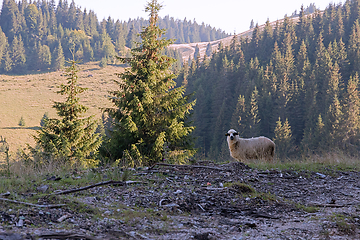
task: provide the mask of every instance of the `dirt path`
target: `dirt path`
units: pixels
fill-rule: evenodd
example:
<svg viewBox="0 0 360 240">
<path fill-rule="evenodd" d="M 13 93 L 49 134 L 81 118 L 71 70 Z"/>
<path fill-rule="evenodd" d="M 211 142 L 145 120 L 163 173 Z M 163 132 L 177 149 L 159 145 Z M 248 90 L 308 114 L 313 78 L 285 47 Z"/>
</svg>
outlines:
<svg viewBox="0 0 360 240">
<path fill-rule="evenodd" d="M 61 195 L 46 194 L 39 200 L 38 204 L 66 204 L 66 207 L 56 208 L 39 208 L 0 203 L 0 225 L 0 239 L 29 239 L 33 238 L 44 239 L 249 239 L 360 239 L 360 189 L 360 172 L 348 172 L 325 170 L 321 172 L 299 171 L 261 171 L 252 169 L 241 163 L 218 165 L 208 162 L 204 162 L 189 166 L 156 166 L 152 169 L 142 169 L 118 174 L 128 174 L 131 181 L 94 187 L 78 192 Z M 98 174 L 108 174 L 100 170 Z M 36 193 L 30 193 L 25 199 Z M 6 232 L 10 238 L 4 238 Z"/>
</svg>

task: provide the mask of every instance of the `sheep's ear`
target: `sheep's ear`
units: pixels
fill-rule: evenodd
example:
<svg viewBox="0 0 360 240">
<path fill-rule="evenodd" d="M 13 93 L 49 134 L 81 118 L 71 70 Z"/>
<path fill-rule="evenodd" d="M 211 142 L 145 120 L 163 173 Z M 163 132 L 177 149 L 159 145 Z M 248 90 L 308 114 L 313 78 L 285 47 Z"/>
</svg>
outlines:
<svg viewBox="0 0 360 240">
<path fill-rule="evenodd" d="M 225 136 L 230 136 L 230 134 L 228 133 L 226 133 Z"/>
</svg>

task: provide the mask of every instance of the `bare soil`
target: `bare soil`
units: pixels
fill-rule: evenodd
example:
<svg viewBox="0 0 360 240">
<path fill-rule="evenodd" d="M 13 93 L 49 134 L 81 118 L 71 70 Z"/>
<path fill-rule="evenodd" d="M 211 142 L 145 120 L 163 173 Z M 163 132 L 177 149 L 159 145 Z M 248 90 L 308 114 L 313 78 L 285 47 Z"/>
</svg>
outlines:
<svg viewBox="0 0 360 240">
<path fill-rule="evenodd" d="M 63 181 L 67 179 L 47 178 L 42 186 L 34 186 L 34 192 L 17 196 L 17 200 L 21 199 L 25 202 L 36 194 L 42 194 L 38 201 L 38 207 L 0 201 L 0 239 L 199 239 L 203 240 L 210 239 L 360 239 L 360 173 L 353 171 L 343 171 L 325 168 L 320 172 L 292 170 L 258 170 L 238 162 L 219 165 L 205 161 L 190 165 L 183 166 L 167 165 L 157 165 L 152 168 L 145 168 L 128 171 L 119 171 L 125 180 L 121 182 L 109 182 L 70 193 L 54 194 L 50 183 L 55 180 Z M 111 178 L 106 170 L 98 169 L 96 173 L 102 175 L 103 179 Z M 61 207 L 50 207 L 57 204 L 66 204 Z M 48 190 L 45 186 L 50 186 Z"/>
</svg>

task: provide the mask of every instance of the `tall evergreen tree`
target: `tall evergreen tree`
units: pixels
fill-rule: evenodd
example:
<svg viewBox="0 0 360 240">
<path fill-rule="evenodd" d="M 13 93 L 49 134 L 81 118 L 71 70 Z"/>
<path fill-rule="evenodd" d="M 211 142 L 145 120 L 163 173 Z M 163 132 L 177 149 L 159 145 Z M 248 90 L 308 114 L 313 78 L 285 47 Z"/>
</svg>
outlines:
<svg viewBox="0 0 360 240">
<path fill-rule="evenodd" d="M 3 57 L 8 50 L 7 47 L 8 49 L 8 42 L 7 38 L 5 34 L 2 30 L 0 26 L 0 64 L 1 66 L 1 61 L 3 58 Z"/>
<path fill-rule="evenodd" d="M 360 67 L 360 25 L 359 20 L 356 20 L 352 28 L 352 30 L 349 41 L 349 45 L 348 49 L 349 57 L 351 64 L 353 72 L 355 72 L 359 71 Z"/>
<path fill-rule="evenodd" d="M 343 142 L 347 148 L 353 150 L 353 146 L 359 145 L 358 140 L 360 128 L 360 105 L 359 82 L 359 77 L 357 73 L 353 76 L 351 76 L 348 82 L 344 102 L 344 135 Z"/>
<path fill-rule="evenodd" d="M 37 20 L 39 13 L 39 12 L 35 4 L 30 4 L 26 7 L 25 12 L 25 18 L 28 30 L 30 35 L 34 35 L 36 34 L 36 30 L 38 23 L 37 25 Z"/>
<path fill-rule="evenodd" d="M 93 120 L 94 116 L 84 117 L 82 116 L 87 112 L 88 108 L 80 104 L 78 95 L 84 92 L 86 89 L 79 86 L 77 82 L 78 77 L 77 74 L 76 62 L 71 60 L 71 65 L 66 69 L 68 84 L 61 84 L 61 89 L 57 94 L 65 95 L 67 98 L 65 102 L 55 102 L 53 106 L 55 108 L 60 119 L 47 119 L 43 127 L 37 131 L 37 136 L 34 136 L 35 141 L 42 151 L 43 155 L 47 159 L 52 158 L 56 160 L 63 160 L 72 164 L 76 163 L 87 164 L 91 163 L 89 160 L 99 147 L 101 143 L 99 136 L 100 135 L 95 133 L 98 124 Z M 30 149 L 35 152 L 34 148 Z"/>
<path fill-rule="evenodd" d="M 200 59 L 200 50 L 198 44 L 197 44 L 195 48 L 194 57 L 195 60 Z"/>
<path fill-rule="evenodd" d="M 18 35 L 23 29 L 22 30 L 23 25 L 22 16 L 16 3 L 15 0 L 4 0 L 2 6 L 0 17 L 0 24 L 2 28 L 2 29 L 8 38 L 10 43 L 13 40 L 14 36 Z"/>
<path fill-rule="evenodd" d="M 38 55 L 37 53 L 38 58 L 37 61 L 38 65 L 38 69 L 45 70 L 51 66 L 51 54 L 50 49 L 47 45 L 43 45 L 39 44 L 38 47 Z"/>
<path fill-rule="evenodd" d="M 13 67 L 13 62 L 10 56 L 9 51 L 6 51 L 4 55 L 1 63 L 1 67 L 4 72 L 8 72 L 12 71 Z"/>
<path fill-rule="evenodd" d="M 208 45 L 206 47 L 206 53 L 205 51 L 206 56 L 210 57 L 212 53 L 212 48 L 210 43 L 208 43 Z"/>
<path fill-rule="evenodd" d="M 26 58 L 24 44 L 20 35 L 19 38 L 16 36 L 15 36 L 12 42 L 11 47 L 11 51 L 10 55 L 12 59 L 13 65 L 13 71 L 22 73 L 23 72 L 25 71 L 26 65 Z"/>
<path fill-rule="evenodd" d="M 107 148 L 113 160 L 123 158 L 128 165 L 150 165 L 156 162 L 164 160 L 170 162 L 184 163 L 194 152 L 189 134 L 195 129 L 185 122 L 196 101 L 188 102 L 189 96 L 184 96 L 185 86 L 175 88 L 176 82 L 172 80 L 175 76 L 169 69 L 175 60 L 161 54 L 162 50 L 172 42 L 160 37 L 166 32 L 157 26 L 159 12 L 161 5 L 155 0 L 153 0 L 146 5 L 146 10 L 149 14 L 149 25 L 141 33 L 142 44 L 137 48 L 132 49 L 132 58 L 122 60 L 129 63 L 131 67 L 124 72 L 118 75 L 123 81 L 116 81 L 119 86 L 119 90 L 111 92 L 113 98 L 111 99 L 116 107 L 107 109 L 114 122 L 113 130 Z"/>
<path fill-rule="evenodd" d="M 245 117 L 246 119 L 246 107 L 245 98 L 243 95 L 239 95 L 235 110 L 233 114 L 230 127 L 234 129 L 241 135 L 239 136 L 244 136 L 244 134 L 246 130 Z"/>
<path fill-rule="evenodd" d="M 288 122 L 287 118 L 283 124 L 280 117 L 276 123 L 276 127 L 274 131 L 275 137 L 274 136 L 274 141 L 277 147 L 277 153 L 280 157 L 281 158 L 288 156 L 290 150 L 292 146 L 292 137 L 291 128 Z"/>
<path fill-rule="evenodd" d="M 323 136 L 327 136 L 328 134 L 327 130 L 326 132 L 326 127 L 321 115 L 322 114 L 319 114 L 317 119 L 316 124 L 312 133 L 312 138 L 310 138 L 308 143 L 305 144 L 311 146 L 311 148 L 317 152 L 320 152 L 327 148 L 326 147 L 326 145 L 330 142 Z"/>
<path fill-rule="evenodd" d="M 60 41 L 59 40 L 57 46 L 56 46 L 53 54 L 52 55 L 52 59 L 51 68 L 54 70 L 59 70 L 63 68 L 65 64 L 65 58 L 63 52 L 62 46 Z"/>
<path fill-rule="evenodd" d="M 259 94 L 257 89 L 255 86 L 254 90 L 251 95 L 248 111 L 247 122 L 247 130 L 248 128 L 247 135 L 249 137 L 254 137 L 260 134 L 260 120 L 258 108 L 258 102 Z"/>
<path fill-rule="evenodd" d="M 343 123 L 343 116 L 342 107 L 339 100 L 337 95 L 335 94 L 332 99 L 332 101 L 330 105 L 326 114 L 327 120 L 325 123 L 326 137 L 328 143 L 330 147 L 335 147 L 339 148 L 340 145 L 341 147 L 341 141 L 343 138 Z"/>
<path fill-rule="evenodd" d="M 130 30 L 127 36 L 126 42 L 126 46 L 131 49 L 134 49 L 132 48 L 136 47 L 137 34 L 134 28 L 134 27 L 133 25 L 130 29 Z"/>
</svg>

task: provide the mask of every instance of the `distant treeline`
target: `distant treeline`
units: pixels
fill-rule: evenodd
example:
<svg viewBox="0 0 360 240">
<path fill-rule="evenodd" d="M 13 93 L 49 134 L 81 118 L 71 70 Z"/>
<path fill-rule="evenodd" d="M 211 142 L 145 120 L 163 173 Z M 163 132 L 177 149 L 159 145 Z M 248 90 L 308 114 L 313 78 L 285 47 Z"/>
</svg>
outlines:
<svg viewBox="0 0 360 240">
<path fill-rule="evenodd" d="M 11 0 L 3 0 L 0 18 L 0 73 L 23 73 L 34 70 L 56 70 L 63 67 L 65 59 L 72 59 L 74 54 L 75 59 L 85 62 L 100 60 L 102 65 L 113 62 L 115 55 L 126 55 L 127 49 L 134 47 L 134 41 L 138 40 L 137 34 L 148 22 L 143 19 L 135 19 L 124 22 L 110 18 L 99 21 L 94 11 L 83 10 L 75 4 L 74 0 L 69 5 L 67 0 L 61 0 L 56 4 L 55 0 L 45 1 L 46 0 L 31 1 L 23 0 L 19 1 Z M 218 30 L 207 25 L 185 20 L 175 20 L 167 16 L 159 21 L 160 27 L 168 29 L 166 37 L 175 39 L 177 43 L 184 43 L 216 40 L 228 36 L 224 31 Z M 176 53 L 169 53 L 176 57 Z"/>
<path fill-rule="evenodd" d="M 263 135 L 272 138 L 277 144 L 277 155 L 284 157 L 292 154 L 328 152 L 340 150 L 352 154 L 358 154 L 360 150 L 360 107 L 359 84 L 360 60 L 360 0 L 348 0 L 343 4 L 336 5 L 330 4 L 323 12 L 317 11 L 310 15 L 304 15 L 304 8 L 300 10 L 298 22 L 287 18 L 272 27 L 268 21 L 262 31 L 256 25 L 251 38 L 234 39 L 229 47 L 220 46 L 218 51 L 210 58 L 203 61 L 194 61 L 188 68 L 186 64 L 177 81 L 187 84 L 188 93 L 195 92 L 194 97 L 198 100 L 194 110 L 193 118 L 196 129 L 194 133 L 201 154 L 215 158 L 229 154 L 224 134 L 231 128 L 238 130 L 241 137 L 252 137 Z"/>
</svg>

